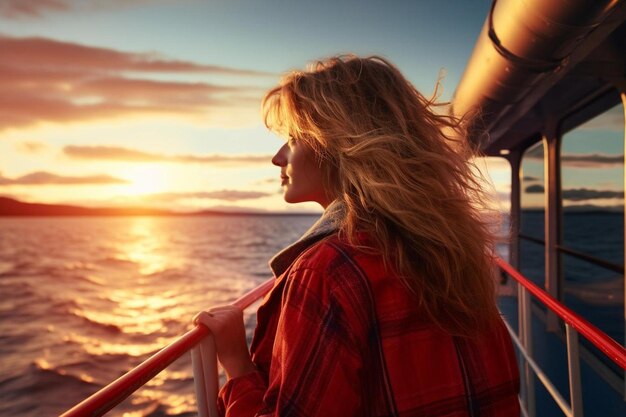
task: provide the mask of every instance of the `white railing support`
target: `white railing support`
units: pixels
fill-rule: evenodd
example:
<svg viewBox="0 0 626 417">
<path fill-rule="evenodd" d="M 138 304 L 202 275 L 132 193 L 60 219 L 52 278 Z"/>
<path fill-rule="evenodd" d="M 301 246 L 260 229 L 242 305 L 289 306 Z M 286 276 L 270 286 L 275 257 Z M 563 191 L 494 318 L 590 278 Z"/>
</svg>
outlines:
<svg viewBox="0 0 626 417">
<path fill-rule="evenodd" d="M 581 387 L 580 366 L 579 351 L 578 332 L 566 323 L 567 362 L 568 362 L 569 383 L 570 393 L 570 401 L 573 417 L 583 417 L 583 408 Z"/>
<path fill-rule="evenodd" d="M 522 345 L 528 356 L 532 357 L 533 353 L 532 326 L 532 320 L 530 296 L 523 286 L 518 283 L 518 299 L 519 337 Z M 529 417 L 536 417 L 535 391 L 534 376 L 528 362 L 526 361 L 523 368 L 524 397 L 525 407 Z"/>
<path fill-rule="evenodd" d="M 214 339 L 211 334 L 201 340 L 191 351 L 193 371 L 196 395 L 198 412 L 199 417 L 218 417 L 216 403 L 219 384 L 218 377 L 217 358 Z"/>
<path fill-rule="evenodd" d="M 506 326 L 513 342 L 517 347 L 524 360 L 536 374 L 538 379 L 544 386 L 549 394 L 550 394 L 564 414 L 568 417 L 572 417 L 572 411 L 567 401 L 560 393 L 556 387 L 542 370 L 540 366 L 536 363 L 524 348 L 521 341 L 518 338 L 515 333 L 511 328 L 509 324 L 505 321 Z M 522 407 L 521 409 L 522 413 L 525 417 L 530 415 L 529 411 L 524 407 L 524 403 L 520 401 Z"/>
</svg>

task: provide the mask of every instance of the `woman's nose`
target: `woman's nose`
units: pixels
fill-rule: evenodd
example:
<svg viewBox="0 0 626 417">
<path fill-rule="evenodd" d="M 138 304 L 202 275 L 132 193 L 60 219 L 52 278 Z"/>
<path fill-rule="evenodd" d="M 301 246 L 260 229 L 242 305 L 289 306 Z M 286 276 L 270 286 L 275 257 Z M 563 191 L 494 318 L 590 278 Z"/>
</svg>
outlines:
<svg viewBox="0 0 626 417">
<path fill-rule="evenodd" d="M 287 156 L 288 146 L 287 144 L 284 144 L 276 153 L 273 157 L 271 161 L 275 166 L 283 167 L 287 165 L 288 160 Z"/>
</svg>

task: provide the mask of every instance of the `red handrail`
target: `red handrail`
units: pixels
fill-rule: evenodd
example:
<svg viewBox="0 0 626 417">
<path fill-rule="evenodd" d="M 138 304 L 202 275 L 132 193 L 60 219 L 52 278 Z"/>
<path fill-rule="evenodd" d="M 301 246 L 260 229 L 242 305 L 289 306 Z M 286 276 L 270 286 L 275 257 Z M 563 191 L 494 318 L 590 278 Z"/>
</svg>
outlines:
<svg viewBox="0 0 626 417">
<path fill-rule="evenodd" d="M 62 417 L 88 416 L 101 416 L 121 402 L 178 358 L 195 346 L 202 338 L 208 335 L 208 329 L 203 326 L 197 326 L 170 344 L 130 371 L 63 414 Z M 575 329 L 623 369 L 626 369 L 626 349 L 594 326 L 563 305 L 525 277 L 508 263 L 499 258 L 495 261 L 498 266 L 523 286 L 563 320 Z M 256 300 L 262 297 L 273 287 L 274 279 L 272 278 L 249 292 L 231 304 L 245 309 Z"/>
<path fill-rule="evenodd" d="M 62 417 L 102 416 L 125 399 L 193 347 L 204 337 L 210 333 L 206 326 L 198 325 L 133 369 L 64 413 Z M 273 277 L 233 302 L 232 304 L 244 309 L 263 296 L 273 287 L 274 279 Z"/>
<path fill-rule="evenodd" d="M 502 259 L 498 258 L 496 262 L 498 266 L 524 287 L 551 310 L 557 314 L 563 320 L 574 328 L 621 368 L 626 370 L 626 349 L 610 337 L 593 325 L 563 305 L 557 300 L 525 277 L 518 271 Z"/>
</svg>

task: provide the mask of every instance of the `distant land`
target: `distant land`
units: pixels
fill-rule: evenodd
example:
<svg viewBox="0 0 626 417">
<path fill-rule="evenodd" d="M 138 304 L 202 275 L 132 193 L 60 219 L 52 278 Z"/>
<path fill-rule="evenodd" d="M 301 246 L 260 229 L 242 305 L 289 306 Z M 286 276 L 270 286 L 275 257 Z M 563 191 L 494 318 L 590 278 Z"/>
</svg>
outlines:
<svg viewBox="0 0 626 417">
<path fill-rule="evenodd" d="M 624 209 L 623 206 L 599 206 L 588 204 L 584 205 L 576 205 L 563 207 L 562 210 L 565 213 L 624 213 Z M 544 212 L 544 208 L 536 208 L 522 208 L 522 212 Z"/>
<path fill-rule="evenodd" d="M 0 216 L 216 216 L 220 215 L 237 216 L 247 216 L 251 215 L 268 216 L 282 216 L 286 215 L 305 216 L 319 216 L 321 213 L 307 212 L 287 212 L 283 213 L 279 212 L 244 210 L 235 211 L 225 210 L 204 210 L 193 212 L 181 212 L 149 208 L 133 207 L 128 207 L 92 208 L 68 205 L 64 205 L 33 203 L 28 203 L 5 197 L 0 197 Z"/>
<path fill-rule="evenodd" d="M 283 216 L 287 215 L 300 216 L 319 216 L 321 213 L 309 212 L 275 212 L 259 210 L 229 209 L 214 210 L 210 209 L 192 212 L 183 212 L 142 207 L 111 207 L 93 208 L 69 205 L 33 203 L 27 203 L 14 199 L 0 196 L 0 216 L 218 216 L 222 215 L 237 216 L 248 216 L 252 215 L 265 216 Z M 609 207 L 590 205 L 576 205 L 562 208 L 564 213 L 624 213 L 623 207 L 617 206 Z M 522 212 L 543 212 L 543 208 L 523 208 Z"/>
</svg>

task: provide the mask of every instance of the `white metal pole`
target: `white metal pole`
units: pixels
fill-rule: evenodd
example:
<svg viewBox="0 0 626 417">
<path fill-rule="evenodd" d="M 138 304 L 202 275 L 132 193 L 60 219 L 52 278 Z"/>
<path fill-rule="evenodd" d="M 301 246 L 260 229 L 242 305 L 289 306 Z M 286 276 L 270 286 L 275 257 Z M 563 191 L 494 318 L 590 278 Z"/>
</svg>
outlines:
<svg viewBox="0 0 626 417">
<path fill-rule="evenodd" d="M 219 385 L 218 377 L 217 358 L 213 336 L 209 335 L 201 340 L 191 351 L 193 372 L 197 402 L 198 413 L 199 417 L 218 417 L 216 404 Z"/>
<path fill-rule="evenodd" d="M 205 393 L 208 405 L 209 417 L 218 417 L 217 408 L 217 397 L 219 386 L 217 356 L 214 338 L 211 334 L 199 343 L 204 367 L 205 379 Z"/>
<path fill-rule="evenodd" d="M 578 332 L 566 323 L 567 358 L 568 365 L 570 396 L 570 401 L 573 417 L 583 417 L 583 404 L 581 388 L 579 349 Z"/>
<path fill-rule="evenodd" d="M 520 290 L 518 302 L 520 305 L 521 320 L 520 321 L 520 339 L 528 356 L 532 358 L 533 354 L 532 321 L 531 304 L 530 295 L 526 289 L 520 284 L 517 285 Z M 526 409 L 530 417 L 536 417 L 535 392 L 534 376 L 530 368 L 528 361 L 524 362 L 524 373 L 525 391 Z"/>
<path fill-rule="evenodd" d="M 191 351 L 193 373 L 197 407 L 199 417 L 208 417 L 208 408 L 205 394 L 203 393 L 206 391 L 200 347 L 197 344 Z"/>
</svg>

